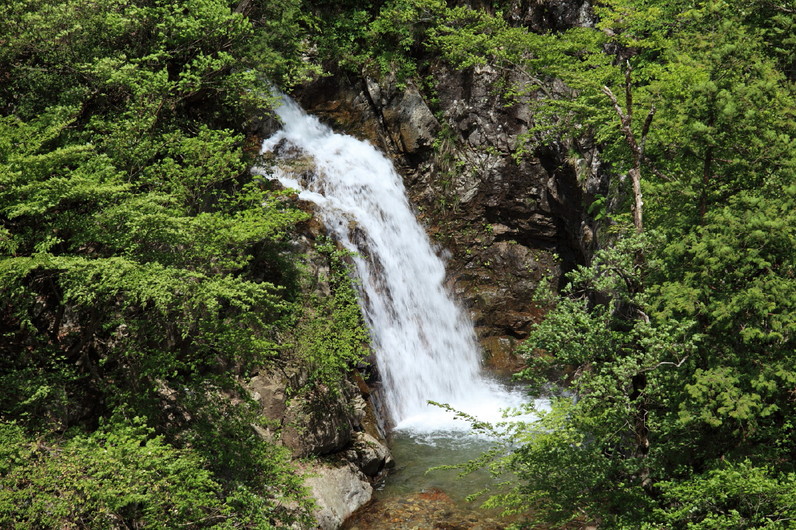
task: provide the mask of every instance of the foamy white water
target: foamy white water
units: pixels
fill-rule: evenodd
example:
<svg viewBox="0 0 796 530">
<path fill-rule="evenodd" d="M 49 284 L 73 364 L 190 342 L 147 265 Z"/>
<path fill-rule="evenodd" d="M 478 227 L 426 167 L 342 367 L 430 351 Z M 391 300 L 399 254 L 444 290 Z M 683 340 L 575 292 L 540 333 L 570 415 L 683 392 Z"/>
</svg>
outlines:
<svg viewBox="0 0 796 530">
<path fill-rule="evenodd" d="M 311 173 L 289 174 L 280 169 L 262 170 L 262 174 L 300 192 L 299 197 L 317 204 L 319 215 L 332 236 L 355 254 L 356 272 L 360 280 L 360 303 L 370 330 L 388 411 L 397 428 L 422 434 L 469 429 L 469 423 L 455 419 L 452 413 L 428 404 L 429 400 L 444 403 L 484 421 L 501 421 L 501 409 L 521 406 L 527 399 L 488 379 L 481 370 L 480 353 L 471 322 L 444 287 L 445 271 L 443 262 L 435 253 L 425 232 L 416 219 L 408 201 L 402 181 L 390 161 L 371 145 L 348 136 L 335 133 L 285 97 L 284 103 L 276 111 L 283 122 L 283 129 L 263 143 L 262 153 L 273 152 L 279 158 L 310 156 L 316 164 Z"/>
</svg>

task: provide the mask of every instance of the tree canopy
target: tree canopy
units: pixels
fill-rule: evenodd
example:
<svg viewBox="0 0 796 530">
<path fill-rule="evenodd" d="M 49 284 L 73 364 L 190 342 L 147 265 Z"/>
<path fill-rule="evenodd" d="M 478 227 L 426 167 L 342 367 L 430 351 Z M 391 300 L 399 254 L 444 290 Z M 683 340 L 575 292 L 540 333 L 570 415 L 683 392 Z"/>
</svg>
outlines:
<svg viewBox="0 0 796 530">
<path fill-rule="evenodd" d="M 308 504 L 286 450 L 259 438 L 252 427 L 264 422 L 240 382 L 284 353 L 279 334 L 302 316 L 300 273 L 285 243 L 297 224 L 309 217 L 290 198 L 249 173 L 258 151 L 252 122 L 272 107 L 268 82 L 287 87 L 318 69 L 302 57 L 306 50 L 298 1 L 228 3 L 224 0 L 48 1 L 13 0 L 0 5 L 0 340 L 0 452 L 0 526 L 34 528 L 69 527 L 270 527 L 308 521 Z M 340 324 L 353 338 L 340 340 L 341 358 L 324 361 L 325 382 L 334 384 L 361 346 L 361 320 Z"/>
</svg>

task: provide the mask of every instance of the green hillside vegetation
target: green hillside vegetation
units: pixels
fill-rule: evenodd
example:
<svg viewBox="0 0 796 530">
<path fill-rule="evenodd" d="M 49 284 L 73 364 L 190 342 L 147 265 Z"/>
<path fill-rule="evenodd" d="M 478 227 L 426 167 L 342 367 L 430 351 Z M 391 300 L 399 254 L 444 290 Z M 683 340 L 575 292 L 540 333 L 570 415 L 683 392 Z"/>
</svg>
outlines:
<svg viewBox="0 0 796 530">
<path fill-rule="evenodd" d="M 308 521 L 307 500 L 285 449 L 260 440 L 251 426 L 263 423 L 240 382 L 255 371 L 283 361 L 283 344 L 294 342 L 289 331 L 305 312 L 297 257 L 285 245 L 296 224 L 308 219 L 283 192 L 274 192 L 249 173 L 258 149 L 245 135 L 252 119 L 265 115 L 272 104 L 266 79 L 287 87 L 307 77 L 316 67 L 304 61 L 297 2 L 266 2 L 232 5 L 222 0 L 159 1 L 13 0 L 0 6 L 0 387 L 0 526 L 4 528 L 87 528 L 270 527 Z M 350 317 L 352 290 L 339 280 L 339 300 L 328 312 L 343 331 L 336 357 L 311 360 L 326 385 L 334 385 L 362 350 L 362 321 Z M 309 345 L 320 339 L 309 332 Z"/>
</svg>

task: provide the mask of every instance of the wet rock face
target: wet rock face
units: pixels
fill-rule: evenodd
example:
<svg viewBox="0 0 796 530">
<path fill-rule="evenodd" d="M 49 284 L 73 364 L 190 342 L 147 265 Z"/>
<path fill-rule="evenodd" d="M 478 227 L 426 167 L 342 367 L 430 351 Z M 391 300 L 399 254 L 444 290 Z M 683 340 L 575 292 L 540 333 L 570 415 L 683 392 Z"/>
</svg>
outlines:
<svg viewBox="0 0 796 530">
<path fill-rule="evenodd" d="M 343 401 L 328 395 L 320 395 L 317 391 L 298 399 L 293 400 L 288 407 L 286 421 L 282 430 L 282 442 L 290 449 L 295 457 L 302 457 L 312 455 L 323 455 L 341 451 L 351 442 L 353 431 L 352 422 L 355 418 L 350 417 Z"/>
<path fill-rule="evenodd" d="M 591 25 L 594 21 L 589 1 L 585 0 L 514 0 L 508 12 L 509 20 L 516 25 L 523 25 L 537 32 L 552 31 L 562 31 L 574 27 Z"/>
<path fill-rule="evenodd" d="M 344 383 L 340 391 L 333 393 L 321 386 L 306 389 L 288 398 L 288 387 L 295 386 L 284 373 L 272 372 L 256 374 L 247 384 L 253 399 L 258 402 L 262 415 L 269 420 L 267 429 L 262 427 L 258 432 L 263 438 L 280 443 L 289 449 L 296 458 L 315 456 L 336 455 L 355 464 L 366 476 L 375 477 L 385 468 L 392 466 L 392 458 L 377 420 L 373 402 L 377 389 L 370 386 L 357 373 L 356 382 Z M 365 389 L 359 387 L 360 382 Z"/>
<path fill-rule="evenodd" d="M 353 463 L 367 476 L 374 477 L 387 468 L 394 467 L 394 462 L 388 448 L 378 440 L 372 436 L 364 432 L 359 432 L 354 435 L 353 443 L 350 448 L 343 454 L 347 460 Z"/>
<path fill-rule="evenodd" d="M 407 159 L 416 160 L 426 152 L 431 149 L 440 129 L 440 124 L 426 103 L 418 88 L 410 83 L 401 90 L 396 90 L 396 84 L 394 79 L 390 78 L 383 85 L 371 78 L 365 78 L 365 84 L 368 96 L 374 108 L 378 109 L 385 130 L 390 134 L 392 142 Z"/>
<path fill-rule="evenodd" d="M 374 110 L 374 104 L 371 100 L 363 79 L 353 79 L 345 75 L 334 75 L 321 78 L 303 87 L 294 95 L 305 110 L 317 116 L 338 131 L 368 141 L 386 152 L 392 152 L 392 143 Z"/>
<path fill-rule="evenodd" d="M 331 76 L 304 88 L 298 95 L 302 106 L 339 130 L 370 141 L 392 156 L 418 214 L 448 260 L 449 284 L 470 311 L 482 344 L 492 364 L 510 371 L 518 367 L 510 352 L 526 336 L 532 323 L 539 319 L 543 310 L 533 304 L 533 293 L 546 276 L 556 285 L 564 272 L 586 261 L 593 250 L 592 223 L 585 211 L 595 193 L 606 193 L 599 166 L 590 146 L 552 145 L 518 158 L 513 155 L 534 120 L 527 103 L 508 104 L 497 87 L 502 83 L 523 83 L 518 76 L 505 78 L 505 73 L 488 66 L 455 70 L 437 61 L 424 74 L 435 79 L 434 99 L 410 82 L 401 85 L 389 76 L 377 80 L 365 77 Z M 511 22 L 541 31 L 591 23 L 588 3 L 580 0 L 515 0 L 506 11 Z M 480 7 L 477 0 L 464 3 Z"/>
</svg>

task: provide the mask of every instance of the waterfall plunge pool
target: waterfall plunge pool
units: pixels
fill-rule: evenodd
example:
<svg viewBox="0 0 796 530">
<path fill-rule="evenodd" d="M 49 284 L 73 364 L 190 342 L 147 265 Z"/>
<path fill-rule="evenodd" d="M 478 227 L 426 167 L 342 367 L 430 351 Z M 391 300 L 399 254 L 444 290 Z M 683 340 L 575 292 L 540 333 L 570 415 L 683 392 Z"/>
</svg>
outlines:
<svg viewBox="0 0 796 530">
<path fill-rule="evenodd" d="M 342 526 L 345 530 L 404 530 L 425 528 L 499 530 L 512 523 L 512 518 L 501 517 L 498 509 L 487 510 L 481 507 L 485 494 L 467 502 L 468 496 L 495 485 L 496 479 L 487 469 L 481 468 L 463 475 L 461 469 L 434 469 L 440 466 L 459 465 L 478 458 L 495 446 L 496 439 L 467 428 L 468 423 L 451 420 L 451 412 L 439 409 L 440 416 L 446 415 L 447 430 L 404 427 L 393 431 L 390 437 L 390 446 L 396 466 L 377 487 L 371 502 L 356 513 Z M 508 380 L 502 381 L 495 379 L 494 384 L 503 386 L 505 392 L 515 395 L 521 394 L 519 385 Z M 522 415 L 498 420 L 511 421 L 529 420 L 532 415 Z M 547 409 L 547 401 L 535 400 L 536 407 L 542 410 Z M 505 475 L 500 480 L 511 480 L 511 475 Z"/>
</svg>

